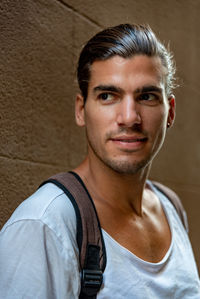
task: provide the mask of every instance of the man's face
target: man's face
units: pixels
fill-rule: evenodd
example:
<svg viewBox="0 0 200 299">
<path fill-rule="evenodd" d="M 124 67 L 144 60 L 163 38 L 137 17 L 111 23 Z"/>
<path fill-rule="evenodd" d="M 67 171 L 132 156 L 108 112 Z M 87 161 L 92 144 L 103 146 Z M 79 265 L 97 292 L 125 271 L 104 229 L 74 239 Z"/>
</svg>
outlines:
<svg viewBox="0 0 200 299">
<path fill-rule="evenodd" d="M 128 59 L 115 56 L 107 60 L 94 62 L 91 67 L 91 75 L 88 90 L 88 96 L 85 105 L 81 96 L 77 96 L 76 109 L 76 116 L 77 124 L 84 127 L 85 125 L 88 143 L 88 154 L 90 159 L 95 163 L 99 163 L 119 173 L 128 174 L 136 173 L 141 169 L 148 165 L 162 146 L 166 134 L 167 123 L 172 124 L 174 116 L 174 97 L 168 99 L 165 93 L 165 83 L 164 70 L 159 57 L 150 57 L 143 55 L 139 55 Z"/>
</svg>

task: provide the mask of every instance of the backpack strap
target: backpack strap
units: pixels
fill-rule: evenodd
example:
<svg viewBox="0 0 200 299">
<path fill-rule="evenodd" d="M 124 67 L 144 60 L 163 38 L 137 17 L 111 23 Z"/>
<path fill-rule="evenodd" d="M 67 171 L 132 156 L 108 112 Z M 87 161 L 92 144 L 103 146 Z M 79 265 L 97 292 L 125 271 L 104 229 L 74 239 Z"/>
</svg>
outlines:
<svg viewBox="0 0 200 299">
<path fill-rule="evenodd" d="M 152 181 L 153 185 L 160 191 L 168 198 L 175 208 L 181 220 L 183 225 L 188 233 L 189 231 L 188 223 L 187 219 L 187 215 L 185 210 L 182 204 L 180 199 L 176 193 L 172 190 L 166 186 L 158 182 Z"/>
<path fill-rule="evenodd" d="M 80 177 L 75 172 L 67 172 L 58 174 L 51 177 L 40 185 L 41 186 L 47 183 L 53 183 L 63 190 L 72 203 L 75 210 L 77 223 L 77 242 L 79 250 L 79 255 L 81 274 L 81 289 L 79 298 L 84 299 L 95 299 L 101 287 L 103 279 L 103 274 L 106 264 L 106 251 L 100 224 L 93 201 Z"/>
</svg>

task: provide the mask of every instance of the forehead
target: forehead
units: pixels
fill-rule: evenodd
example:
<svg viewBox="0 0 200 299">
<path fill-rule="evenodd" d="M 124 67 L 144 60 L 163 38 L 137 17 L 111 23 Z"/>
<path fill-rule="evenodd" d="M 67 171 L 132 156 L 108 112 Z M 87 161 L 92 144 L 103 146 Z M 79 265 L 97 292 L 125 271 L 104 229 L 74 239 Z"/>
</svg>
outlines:
<svg viewBox="0 0 200 299">
<path fill-rule="evenodd" d="M 118 85 L 122 87 L 128 87 L 129 85 L 133 87 L 140 87 L 137 85 L 142 85 L 151 84 L 160 86 L 164 84 L 165 74 L 165 70 L 159 57 L 149 57 L 145 55 L 137 55 L 130 58 L 124 58 L 117 56 L 115 56 L 104 61 L 95 61 L 91 66 L 90 72 L 90 76 L 89 89 L 95 88 L 95 85 L 102 84 L 113 84 Z"/>
</svg>

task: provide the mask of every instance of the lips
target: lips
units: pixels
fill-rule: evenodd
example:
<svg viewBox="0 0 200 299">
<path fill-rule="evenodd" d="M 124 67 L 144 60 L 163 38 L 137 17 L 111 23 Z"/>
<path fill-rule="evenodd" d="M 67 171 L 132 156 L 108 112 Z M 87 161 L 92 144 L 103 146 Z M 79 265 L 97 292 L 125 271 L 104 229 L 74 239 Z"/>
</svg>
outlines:
<svg viewBox="0 0 200 299">
<path fill-rule="evenodd" d="M 143 142 L 147 140 L 147 137 L 127 136 L 121 136 L 119 137 L 111 138 L 112 141 L 127 142 L 127 143 L 138 142 Z"/>
<path fill-rule="evenodd" d="M 138 135 L 131 136 L 124 135 L 122 136 L 118 136 L 110 138 L 110 141 L 121 151 L 130 152 L 135 152 L 139 151 L 143 148 L 146 143 L 148 139 L 147 137 Z"/>
</svg>

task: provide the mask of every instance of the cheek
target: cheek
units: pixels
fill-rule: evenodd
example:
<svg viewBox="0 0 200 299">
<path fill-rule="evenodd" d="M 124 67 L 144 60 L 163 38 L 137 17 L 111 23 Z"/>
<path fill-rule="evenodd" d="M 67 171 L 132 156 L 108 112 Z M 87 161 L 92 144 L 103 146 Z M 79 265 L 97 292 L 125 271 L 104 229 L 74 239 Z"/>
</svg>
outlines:
<svg viewBox="0 0 200 299">
<path fill-rule="evenodd" d="M 165 110 L 165 109 L 160 111 L 160 110 L 156 113 L 152 113 L 152 111 L 149 115 L 148 113 L 148 117 L 146 114 L 146 122 L 143 122 L 144 128 L 144 130 L 148 132 L 153 134 L 154 135 L 159 135 L 166 131 L 167 121 L 167 114 Z"/>
<path fill-rule="evenodd" d="M 97 130 L 101 131 L 99 133 L 106 131 L 110 126 L 112 126 L 115 121 L 115 114 L 114 109 L 109 109 L 109 107 L 94 107 L 94 109 L 93 110 L 92 107 L 89 109 L 88 109 L 85 116 L 86 124 L 88 127 L 92 126 L 95 131 L 95 128 L 97 132 Z"/>
<path fill-rule="evenodd" d="M 91 113 L 87 113 L 85 119 L 85 124 L 87 135 L 87 137 L 91 143 L 99 144 L 102 141 L 100 141 L 103 137 L 101 136 L 105 133 L 104 132 L 106 125 L 103 118 L 101 116 L 97 111 L 94 111 L 92 114 L 91 111 L 87 111 Z"/>
<path fill-rule="evenodd" d="M 157 139 L 160 140 L 161 143 L 163 143 L 165 137 L 167 126 L 167 115 L 168 114 L 164 113 L 162 114 L 158 117 L 156 118 L 155 123 L 155 135 L 157 135 Z"/>
</svg>

